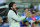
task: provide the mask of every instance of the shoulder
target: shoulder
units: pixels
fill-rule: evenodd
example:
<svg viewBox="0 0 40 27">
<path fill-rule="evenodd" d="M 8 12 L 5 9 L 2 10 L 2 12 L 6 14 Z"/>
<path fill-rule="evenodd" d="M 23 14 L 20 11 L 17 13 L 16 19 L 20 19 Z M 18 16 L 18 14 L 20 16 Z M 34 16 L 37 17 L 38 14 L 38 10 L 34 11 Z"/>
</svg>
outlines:
<svg viewBox="0 0 40 27">
<path fill-rule="evenodd" d="M 8 15 L 8 16 L 15 15 L 15 12 L 13 10 L 9 10 Z"/>
<path fill-rule="evenodd" d="M 11 14 L 15 12 L 13 10 L 9 10 L 8 14 Z"/>
<path fill-rule="evenodd" d="M 14 12 L 13 10 L 9 10 L 9 12 L 7 13 Z"/>
</svg>

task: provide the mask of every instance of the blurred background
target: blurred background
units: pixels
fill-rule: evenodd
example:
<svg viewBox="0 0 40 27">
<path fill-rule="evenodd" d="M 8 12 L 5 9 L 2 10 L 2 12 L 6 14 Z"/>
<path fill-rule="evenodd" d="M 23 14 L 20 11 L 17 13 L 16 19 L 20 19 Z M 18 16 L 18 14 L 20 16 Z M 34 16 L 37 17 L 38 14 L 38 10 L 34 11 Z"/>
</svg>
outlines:
<svg viewBox="0 0 40 27">
<path fill-rule="evenodd" d="M 8 5 L 10 2 L 15 2 L 17 7 L 18 11 L 19 14 L 21 14 L 23 12 L 22 10 L 25 8 L 28 8 L 30 10 L 31 9 L 31 4 L 33 6 L 32 8 L 36 9 L 36 10 L 40 10 L 40 0 L 0 0 L 0 16 L 6 16 L 7 13 L 8 11 Z M 21 12 L 20 11 L 21 11 Z M 6 14 L 5 14 L 6 13 Z"/>
<path fill-rule="evenodd" d="M 40 0 L 0 0 L 0 18 L 2 18 L 2 20 L 0 20 L 0 26 L 1 27 L 1 25 L 6 27 L 8 27 L 9 27 L 7 16 L 9 10 L 9 6 L 8 8 L 10 2 L 15 2 L 17 7 L 16 10 L 17 8 L 17 12 L 21 17 L 21 15 L 24 11 L 24 9 L 28 9 L 28 12 L 29 10 L 32 14 L 33 15 L 34 14 L 36 15 L 36 19 L 37 18 L 39 18 L 39 20 L 37 20 L 38 22 L 31 23 L 31 21 L 30 21 L 27 23 L 31 25 L 29 27 L 32 25 L 32 27 L 34 26 L 31 24 L 39 24 L 40 27 L 40 4 Z M 34 10 L 35 12 L 36 13 L 32 13 Z M 6 25 L 6 26 L 5 25 L 4 23 L 7 22 Z M 39 15 L 38 17 L 37 15 L 36 14 L 39 13 L 38 15 Z M 23 22 L 19 23 L 22 24 L 22 23 Z M 5 22 L 3 22 L 4 20 Z M 27 22 L 26 20 L 25 22 Z M 6 21 L 5 20 L 6 18 Z M 4 25 L 3 25 L 3 24 L 4 24 Z"/>
</svg>

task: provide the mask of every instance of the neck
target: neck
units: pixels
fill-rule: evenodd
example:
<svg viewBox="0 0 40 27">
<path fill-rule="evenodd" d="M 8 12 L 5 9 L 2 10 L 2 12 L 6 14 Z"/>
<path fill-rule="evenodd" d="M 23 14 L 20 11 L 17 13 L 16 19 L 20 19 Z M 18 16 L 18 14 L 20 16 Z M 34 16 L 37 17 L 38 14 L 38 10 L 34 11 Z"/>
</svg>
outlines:
<svg viewBox="0 0 40 27">
<path fill-rule="evenodd" d="M 13 10 L 17 15 L 17 13 L 16 9 L 13 9 Z"/>
<path fill-rule="evenodd" d="M 17 9 L 12 9 L 15 10 Z"/>
</svg>

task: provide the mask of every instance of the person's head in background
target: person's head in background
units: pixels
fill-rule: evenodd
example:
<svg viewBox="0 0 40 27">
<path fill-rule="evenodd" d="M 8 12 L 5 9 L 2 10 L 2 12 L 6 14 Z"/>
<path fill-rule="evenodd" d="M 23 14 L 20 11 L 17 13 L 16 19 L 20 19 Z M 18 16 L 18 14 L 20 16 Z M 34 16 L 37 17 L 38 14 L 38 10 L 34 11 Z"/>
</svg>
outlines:
<svg viewBox="0 0 40 27">
<path fill-rule="evenodd" d="M 26 14 L 28 12 L 28 8 L 25 8 L 24 11 Z"/>
<path fill-rule="evenodd" d="M 11 2 L 9 5 L 9 9 L 12 10 L 16 10 L 16 6 L 15 2 Z"/>
<path fill-rule="evenodd" d="M 28 21 L 24 21 L 24 25 L 27 26 L 28 25 Z"/>
<path fill-rule="evenodd" d="M 32 12 L 32 16 L 34 17 L 35 16 L 35 12 Z"/>
<path fill-rule="evenodd" d="M 37 15 L 39 15 L 40 13 L 40 11 L 37 11 Z"/>
<path fill-rule="evenodd" d="M 3 23 L 8 23 L 8 19 L 7 18 L 3 18 Z"/>
<path fill-rule="evenodd" d="M 29 10 L 28 12 L 28 17 L 32 16 L 31 15 L 31 12 Z"/>
<path fill-rule="evenodd" d="M 35 23 L 34 21 L 34 27 L 39 27 L 38 24 L 37 20 Z"/>
<path fill-rule="evenodd" d="M 0 24 L 2 21 L 2 17 L 0 17 Z"/>
</svg>

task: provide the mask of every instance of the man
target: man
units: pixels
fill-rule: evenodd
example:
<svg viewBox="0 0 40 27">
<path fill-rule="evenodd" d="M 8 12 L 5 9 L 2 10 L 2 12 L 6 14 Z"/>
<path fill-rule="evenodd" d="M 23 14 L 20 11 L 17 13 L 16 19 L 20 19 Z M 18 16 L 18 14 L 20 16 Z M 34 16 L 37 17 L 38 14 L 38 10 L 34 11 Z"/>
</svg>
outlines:
<svg viewBox="0 0 40 27">
<path fill-rule="evenodd" d="M 11 2 L 9 5 L 9 9 L 10 9 L 8 13 L 8 18 L 9 24 L 10 26 L 8 27 L 20 27 L 20 26 L 19 22 L 27 17 L 27 14 L 26 14 L 23 16 L 22 17 L 18 16 L 16 9 L 16 5 L 15 2 Z"/>
<path fill-rule="evenodd" d="M 36 20 L 40 19 L 40 11 L 37 11 L 37 14 L 35 16 Z"/>
<path fill-rule="evenodd" d="M 35 20 L 35 12 L 32 12 L 31 18 L 32 18 L 34 22 Z"/>
<path fill-rule="evenodd" d="M 25 16 L 23 15 L 25 14 L 29 11 L 27 10 L 29 9 L 25 8 L 23 14 L 22 12 L 21 16 Z"/>
<path fill-rule="evenodd" d="M 24 16 L 28 11 L 27 7 L 26 9 L 25 7 L 23 14 L 22 12 L 21 16 Z M 23 21 L 21 21 L 20 24 L 21 27 L 23 25 Z"/>
<path fill-rule="evenodd" d="M 40 27 L 40 24 L 40 11 L 37 11 L 37 14 L 35 16 L 36 21 L 38 21 L 39 23 L 38 23 Z"/>
<path fill-rule="evenodd" d="M 3 18 L 3 22 L 2 27 L 9 27 L 8 20 L 7 18 Z"/>
<path fill-rule="evenodd" d="M 30 17 L 31 13 L 32 12 L 28 11 L 27 7 L 25 10 L 24 8 L 24 12 L 20 15 L 23 16 L 27 13 L 28 14 L 27 18 L 20 22 L 20 26 L 22 26 L 24 21 L 27 20 L 25 21 L 29 21 L 33 19 Z"/>
</svg>

